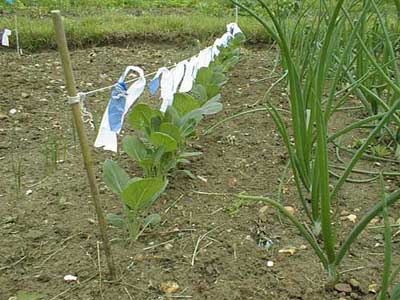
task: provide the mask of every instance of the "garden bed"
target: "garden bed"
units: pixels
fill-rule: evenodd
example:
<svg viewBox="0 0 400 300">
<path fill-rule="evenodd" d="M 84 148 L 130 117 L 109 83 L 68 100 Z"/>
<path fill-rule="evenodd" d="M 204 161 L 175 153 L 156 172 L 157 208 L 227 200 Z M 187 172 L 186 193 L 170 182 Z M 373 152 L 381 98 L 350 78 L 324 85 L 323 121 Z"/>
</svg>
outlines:
<svg viewBox="0 0 400 300">
<path fill-rule="evenodd" d="M 194 299 L 316 299 L 372 299 L 376 297 L 369 289 L 373 283 L 379 286 L 383 263 L 383 229 L 368 229 L 353 246 L 341 269 L 344 273 L 341 282 L 347 284 L 358 282 L 360 286 L 346 291 L 324 290 L 324 271 L 315 255 L 297 231 L 270 208 L 260 215 L 264 204 L 239 201 L 230 194 L 243 192 L 275 198 L 287 159 L 286 150 L 271 118 L 264 112 L 248 114 L 217 127 L 211 134 L 203 136 L 202 130 L 233 114 L 250 109 L 249 105 L 261 99 L 266 91 L 278 78 L 270 78 L 277 52 L 254 47 L 244 49 L 240 63 L 231 74 L 229 82 L 223 87 L 224 112 L 206 119 L 191 147 L 204 155 L 192 161 L 191 169 L 198 179 L 194 180 L 182 175 L 175 176 L 167 190 L 153 210 L 162 216 L 162 225 L 145 232 L 136 243 L 127 242 L 122 231 L 114 228 L 109 229 L 120 281 L 107 282 L 105 259 L 97 244 L 99 237 L 78 143 L 74 139 L 69 108 L 66 103 L 61 67 L 57 52 L 46 52 L 17 58 L 13 52 L 0 52 L 0 60 L 4 70 L 0 75 L 0 198 L 3 208 L 0 212 L 0 299 L 8 299 L 22 290 L 46 294 L 46 299 L 168 299 L 163 285 L 171 281 L 180 285 L 175 297 Z M 127 64 L 140 65 L 147 73 L 197 53 L 198 49 L 148 44 L 127 48 L 106 47 L 74 51 L 72 57 L 79 89 L 85 91 L 112 84 Z M 337 221 L 349 230 L 353 223 L 347 217 L 353 214 L 360 217 L 368 208 L 381 199 L 379 182 L 364 184 L 346 184 L 339 197 L 340 211 Z M 121 202 L 101 181 L 101 164 L 112 154 L 96 150 L 94 155 L 102 199 L 106 212 L 121 213 Z M 302 213 L 294 194 L 294 182 L 289 178 L 282 183 L 283 203 L 294 208 L 297 215 Z M 89 107 L 99 124 L 109 93 L 103 93 L 89 99 Z M 341 128 L 359 115 L 357 111 L 338 113 L 331 128 Z M 272 102 L 287 108 L 284 87 L 277 86 L 272 93 Z M 122 154 L 117 157 L 126 170 L 130 167 L 131 175 L 140 175 L 138 168 Z M 362 162 L 362 168 L 396 170 L 398 165 L 382 164 L 377 167 L 374 163 Z M 80 283 L 65 284 L 63 277 L 68 274 L 77 275 Z M 400 183 L 392 179 L 386 182 L 390 191 Z M 264 246 L 268 238 L 274 243 L 268 251 Z M 15 181 L 21 179 L 21 190 L 18 196 Z M 95 132 L 89 131 L 90 140 L 94 142 Z M 350 144 L 356 135 L 342 142 Z M 395 247 L 395 259 L 399 253 Z M 16 114 L 8 113 L 15 108 Z M 393 214 L 394 221 L 400 217 Z"/>
</svg>

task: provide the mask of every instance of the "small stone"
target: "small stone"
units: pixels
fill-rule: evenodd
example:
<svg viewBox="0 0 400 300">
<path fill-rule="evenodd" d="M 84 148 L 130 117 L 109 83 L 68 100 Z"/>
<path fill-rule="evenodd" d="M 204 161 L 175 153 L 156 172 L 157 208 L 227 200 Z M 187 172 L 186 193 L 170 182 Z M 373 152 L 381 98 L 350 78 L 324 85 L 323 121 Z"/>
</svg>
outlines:
<svg viewBox="0 0 400 300">
<path fill-rule="evenodd" d="M 295 208 L 294 208 L 290 206 L 285 206 L 284 208 L 292 215 L 296 214 L 295 213 Z"/>
<path fill-rule="evenodd" d="M 351 214 L 347 216 L 346 215 L 346 219 L 353 223 L 355 223 L 357 219 L 357 216 L 355 214 Z"/>
<path fill-rule="evenodd" d="M 360 297 L 357 293 L 353 292 L 349 294 L 351 295 L 350 296 L 351 298 L 356 300 L 360 298 Z"/>
<path fill-rule="evenodd" d="M 167 244 L 163 247 L 167 250 L 171 250 L 173 247 L 173 245 L 169 243 Z"/>
<path fill-rule="evenodd" d="M 27 93 L 23 92 L 21 94 L 22 98 L 28 98 L 31 96 Z"/>
<path fill-rule="evenodd" d="M 368 292 L 374 294 L 376 294 L 378 289 L 378 285 L 376 284 L 370 284 L 368 287 Z"/>
<path fill-rule="evenodd" d="M 345 283 L 340 283 L 336 284 L 334 288 L 339 292 L 347 293 L 351 293 L 352 291 L 352 289 L 350 285 Z"/>
<path fill-rule="evenodd" d="M 272 261 L 267 261 L 267 267 L 273 267 L 274 266 L 274 262 Z"/>
<path fill-rule="evenodd" d="M 12 108 L 9 112 L 10 115 L 13 115 L 17 113 L 17 110 L 13 108 L 13 110 Z"/>
<path fill-rule="evenodd" d="M 354 288 L 359 288 L 360 286 L 360 282 L 359 282 L 355 279 L 353 278 L 349 280 L 349 284 Z"/>
<path fill-rule="evenodd" d="M 30 188 L 29 190 L 27 190 L 25 194 L 27 195 L 25 196 L 30 196 L 33 192 Z"/>
<path fill-rule="evenodd" d="M 97 222 L 93 219 L 89 218 L 88 221 L 90 224 L 94 224 Z"/>
<path fill-rule="evenodd" d="M 173 281 L 168 281 L 160 284 L 160 291 L 166 294 L 172 294 L 178 292 L 180 287 L 179 287 L 178 283 L 177 283 Z"/>
<path fill-rule="evenodd" d="M 64 277 L 64 281 L 68 283 L 74 282 L 78 282 L 78 277 L 73 275 L 65 275 Z"/>
</svg>

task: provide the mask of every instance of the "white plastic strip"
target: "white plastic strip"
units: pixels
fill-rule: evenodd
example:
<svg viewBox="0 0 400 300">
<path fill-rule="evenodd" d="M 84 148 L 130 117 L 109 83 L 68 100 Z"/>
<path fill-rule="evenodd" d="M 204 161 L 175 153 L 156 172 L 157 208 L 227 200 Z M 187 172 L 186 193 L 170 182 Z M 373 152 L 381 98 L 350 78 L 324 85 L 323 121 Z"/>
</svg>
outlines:
<svg viewBox="0 0 400 300">
<path fill-rule="evenodd" d="M 4 29 L 3 33 L 2 34 L 1 41 L 1 45 L 7 47 L 9 47 L 9 36 L 11 36 L 12 32 L 12 31 L 8 29 Z"/>
</svg>

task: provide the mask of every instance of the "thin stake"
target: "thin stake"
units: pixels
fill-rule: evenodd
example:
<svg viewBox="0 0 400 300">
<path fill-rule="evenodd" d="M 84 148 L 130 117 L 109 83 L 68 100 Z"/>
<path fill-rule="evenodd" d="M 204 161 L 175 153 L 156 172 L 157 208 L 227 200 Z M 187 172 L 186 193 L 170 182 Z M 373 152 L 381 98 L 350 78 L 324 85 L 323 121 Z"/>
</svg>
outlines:
<svg viewBox="0 0 400 300">
<path fill-rule="evenodd" d="M 17 15 L 14 16 L 15 26 L 16 41 L 17 47 L 17 54 L 19 57 L 22 53 L 19 42 L 19 38 L 18 27 Z"/>
<path fill-rule="evenodd" d="M 78 135 L 82 152 L 84 164 L 88 178 L 93 202 L 98 219 L 99 229 L 103 244 L 110 275 L 112 279 L 116 279 L 116 274 L 114 262 L 109 241 L 107 234 L 107 227 L 102 208 L 100 203 L 98 190 L 95 173 L 93 167 L 93 163 L 86 133 L 84 129 L 83 122 L 81 117 L 80 106 L 78 102 L 71 105 L 75 125 Z M 59 10 L 51 11 L 56 34 L 56 39 L 62 63 L 69 97 L 77 97 L 77 92 L 68 47 L 61 15 Z"/>
<path fill-rule="evenodd" d="M 235 23 L 238 24 L 239 16 L 239 6 L 236 5 L 235 8 Z"/>
</svg>

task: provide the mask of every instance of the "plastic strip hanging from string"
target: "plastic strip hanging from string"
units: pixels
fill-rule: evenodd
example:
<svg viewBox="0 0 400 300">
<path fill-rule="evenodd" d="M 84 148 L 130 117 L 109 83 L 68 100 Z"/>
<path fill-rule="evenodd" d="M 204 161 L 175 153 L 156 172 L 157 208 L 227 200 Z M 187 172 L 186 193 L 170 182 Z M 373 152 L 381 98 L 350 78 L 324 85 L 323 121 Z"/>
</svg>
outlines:
<svg viewBox="0 0 400 300">
<path fill-rule="evenodd" d="M 1 45 L 7 47 L 9 47 L 9 36 L 11 36 L 12 32 L 12 31 L 6 28 L 7 29 L 4 29 L 1 33 L 0 31 L 1 41 Z"/>
<path fill-rule="evenodd" d="M 95 147 L 102 147 L 106 150 L 117 152 L 118 148 L 118 141 L 117 136 L 121 131 L 123 124 L 125 115 L 126 115 L 130 108 L 137 100 L 143 92 L 146 85 L 146 80 L 144 75 L 144 71 L 140 68 L 135 66 L 129 66 L 125 71 L 120 78 L 117 83 L 113 86 L 110 100 L 102 119 L 99 132 L 95 142 Z M 131 72 L 135 72 L 139 74 L 139 80 L 135 81 L 129 88 L 125 81 L 127 76 Z"/>
<path fill-rule="evenodd" d="M 194 56 L 188 60 L 180 61 L 171 71 L 164 67 L 159 69 L 149 86 L 151 95 L 156 95 L 159 88 L 161 90 L 160 97 L 162 100 L 160 111 L 165 112 L 169 106 L 173 105 L 173 99 L 176 92 L 187 92 L 191 91 L 194 82 L 197 76 L 198 70 L 204 67 L 208 67 L 215 57 L 220 54 L 219 47 L 227 47 L 230 41 L 234 38 L 236 34 L 242 33 L 242 31 L 236 23 L 231 23 L 227 25 L 227 32 L 222 37 L 217 39 L 212 46 L 206 48 L 200 51 L 198 55 Z"/>
</svg>

